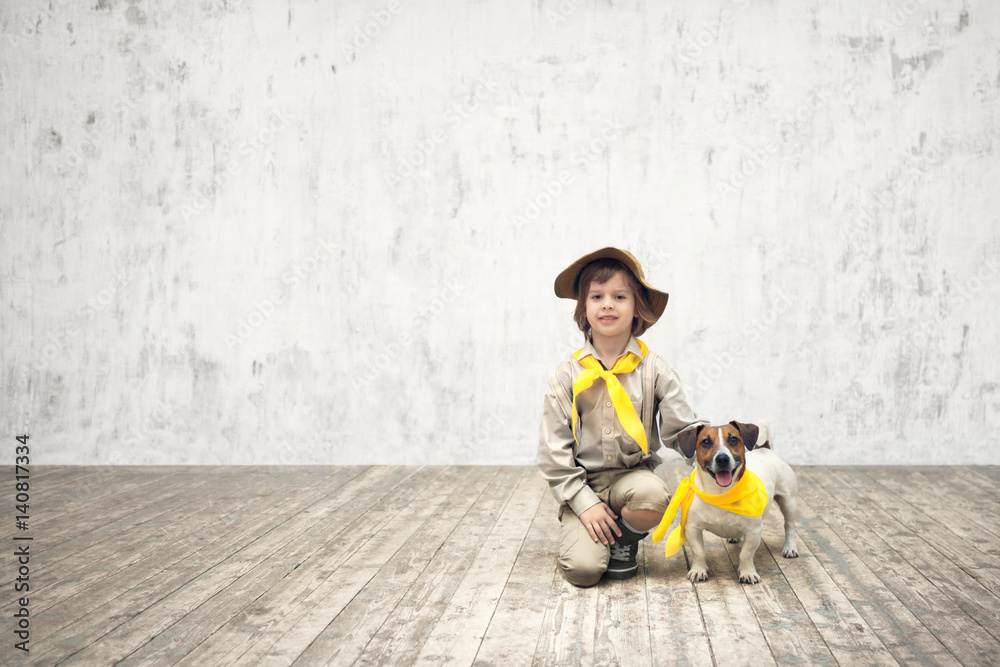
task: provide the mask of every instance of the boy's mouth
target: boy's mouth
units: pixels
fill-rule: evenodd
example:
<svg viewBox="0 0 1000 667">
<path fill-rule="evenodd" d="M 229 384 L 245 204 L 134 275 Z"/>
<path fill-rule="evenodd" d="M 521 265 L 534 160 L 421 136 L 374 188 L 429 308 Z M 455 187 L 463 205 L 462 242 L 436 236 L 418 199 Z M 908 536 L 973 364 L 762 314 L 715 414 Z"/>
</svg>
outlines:
<svg viewBox="0 0 1000 667">
<path fill-rule="evenodd" d="M 604 321 L 614 321 L 618 319 L 616 316 L 603 316 L 599 318 L 599 320 Z"/>
</svg>

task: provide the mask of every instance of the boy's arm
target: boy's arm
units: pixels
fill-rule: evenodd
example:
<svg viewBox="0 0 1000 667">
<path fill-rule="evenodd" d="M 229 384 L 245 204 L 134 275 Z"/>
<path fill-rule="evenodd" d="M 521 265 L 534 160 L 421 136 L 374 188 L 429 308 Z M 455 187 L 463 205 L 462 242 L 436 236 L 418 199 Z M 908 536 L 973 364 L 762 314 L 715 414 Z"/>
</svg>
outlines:
<svg viewBox="0 0 1000 667">
<path fill-rule="evenodd" d="M 697 414 L 687 402 L 679 377 L 674 369 L 664 361 L 660 360 L 656 381 L 656 395 L 659 402 L 659 414 L 661 419 L 660 430 L 660 439 L 663 446 L 673 449 L 683 457 L 688 464 L 693 464 L 694 457 L 687 458 L 679 447 L 677 436 L 682 432 L 695 427 L 699 424 L 708 425 L 708 421 Z"/>
<path fill-rule="evenodd" d="M 541 475 L 548 483 L 553 496 L 560 504 L 567 503 L 578 516 L 584 511 L 601 501 L 587 483 L 587 471 L 576 463 L 574 452 L 574 440 L 571 423 L 572 379 L 561 378 L 560 368 L 550 375 L 544 400 L 537 455 L 537 461 Z"/>
</svg>

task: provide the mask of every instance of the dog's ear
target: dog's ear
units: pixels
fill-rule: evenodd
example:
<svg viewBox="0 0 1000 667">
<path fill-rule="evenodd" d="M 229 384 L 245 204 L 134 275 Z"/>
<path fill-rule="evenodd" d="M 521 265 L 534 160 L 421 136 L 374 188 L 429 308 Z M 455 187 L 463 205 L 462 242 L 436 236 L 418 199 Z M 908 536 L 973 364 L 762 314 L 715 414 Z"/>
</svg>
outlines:
<svg viewBox="0 0 1000 667">
<path fill-rule="evenodd" d="M 759 427 L 754 424 L 745 424 L 734 420 L 729 423 L 739 430 L 746 450 L 752 450 L 756 446 L 759 433 Z"/>
<path fill-rule="evenodd" d="M 704 424 L 699 424 L 697 428 L 684 431 L 678 434 L 678 445 L 683 455 L 688 459 L 692 458 L 695 452 L 699 433 L 704 428 Z"/>
</svg>

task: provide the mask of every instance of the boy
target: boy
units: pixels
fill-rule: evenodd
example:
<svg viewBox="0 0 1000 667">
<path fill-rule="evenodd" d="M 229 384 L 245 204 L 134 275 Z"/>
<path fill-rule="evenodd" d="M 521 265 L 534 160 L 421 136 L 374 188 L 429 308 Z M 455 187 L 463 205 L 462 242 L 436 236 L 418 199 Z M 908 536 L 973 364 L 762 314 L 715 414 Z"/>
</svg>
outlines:
<svg viewBox="0 0 1000 667">
<path fill-rule="evenodd" d="M 609 579 L 629 579 L 637 573 L 637 545 L 660 520 L 671 498 L 666 484 L 651 471 L 662 461 L 656 452 L 661 446 L 676 448 L 677 436 L 683 430 L 707 423 L 688 406 L 677 373 L 636 338 L 660 318 L 669 295 L 646 284 L 639 261 L 627 251 L 610 247 L 585 255 L 560 273 L 554 284 L 557 297 L 577 299 L 575 319 L 586 338 L 584 347 L 559 365 L 550 375 L 544 403 L 537 460 L 540 469 L 558 503 L 561 526 L 559 565 L 568 582 L 581 587 L 596 584 L 605 573 Z M 662 420 L 657 428 L 655 414 Z"/>
</svg>

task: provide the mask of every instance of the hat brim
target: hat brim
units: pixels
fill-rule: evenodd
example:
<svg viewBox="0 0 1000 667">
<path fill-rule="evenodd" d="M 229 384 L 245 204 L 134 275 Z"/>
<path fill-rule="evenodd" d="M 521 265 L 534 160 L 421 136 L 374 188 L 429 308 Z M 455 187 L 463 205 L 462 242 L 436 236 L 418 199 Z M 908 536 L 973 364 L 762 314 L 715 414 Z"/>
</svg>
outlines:
<svg viewBox="0 0 1000 667">
<path fill-rule="evenodd" d="M 648 292 L 648 299 L 654 318 L 649 324 L 655 323 L 663 313 L 668 302 L 669 294 L 653 287 L 646 282 L 639 262 L 631 253 L 612 247 L 606 247 L 584 256 L 574 262 L 557 276 L 554 286 L 557 297 L 578 300 L 578 282 L 580 274 L 589 263 L 599 259 L 609 258 L 617 260 L 629 268 L 632 273 Z"/>
</svg>

